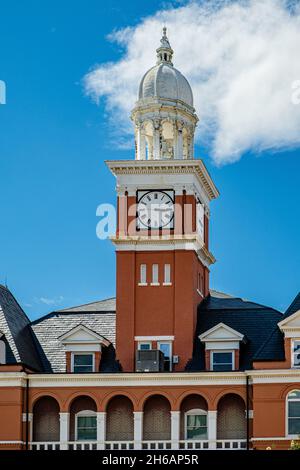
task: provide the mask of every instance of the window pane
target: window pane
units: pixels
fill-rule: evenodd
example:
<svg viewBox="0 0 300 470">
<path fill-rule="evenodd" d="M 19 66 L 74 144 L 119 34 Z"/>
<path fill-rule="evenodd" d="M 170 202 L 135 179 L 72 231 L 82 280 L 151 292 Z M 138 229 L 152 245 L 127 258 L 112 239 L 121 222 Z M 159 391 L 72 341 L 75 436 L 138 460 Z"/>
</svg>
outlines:
<svg viewBox="0 0 300 470">
<path fill-rule="evenodd" d="M 291 434 L 300 435 L 300 418 L 289 418 L 288 423 L 288 430 L 289 434 Z"/>
<path fill-rule="evenodd" d="M 140 344 L 139 347 L 140 350 L 150 350 L 151 348 L 150 344 L 148 343 L 143 343 L 145 344 Z"/>
<path fill-rule="evenodd" d="M 300 399 L 300 392 L 299 390 L 295 390 L 291 392 L 290 393 L 288 396 L 288 398 L 289 400 L 294 398 L 295 399 Z"/>
<path fill-rule="evenodd" d="M 77 418 L 77 439 L 80 440 L 96 440 L 97 438 L 97 429 L 96 416 L 83 416 Z"/>
<path fill-rule="evenodd" d="M 170 359 L 170 351 L 171 349 L 170 344 L 164 343 L 160 344 L 159 347 L 160 351 L 162 351 L 164 355 L 165 359 Z"/>
<path fill-rule="evenodd" d="M 293 345 L 293 349 L 295 353 L 296 352 L 300 353 L 300 341 L 294 341 Z"/>
<path fill-rule="evenodd" d="M 146 264 L 141 264 L 140 269 L 140 283 L 145 284 L 147 281 L 146 276 L 147 278 L 146 273 Z"/>
<path fill-rule="evenodd" d="M 221 352 L 219 353 L 213 353 L 213 360 L 214 364 L 231 364 L 232 362 L 232 353 Z"/>
<path fill-rule="evenodd" d="M 170 264 L 165 264 L 165 276 L 164 281 L 165 283 L 169 283 L 171 282 L 170 271 Z"/>
<path fill-rule="evenodd" d="M 89 366 L 93 364 L 93 356 L 89 354 L 85 355 L 85 354 L 83 355 L 74 355 L 74 365 L 83 366 Z"/>
<path fill-rule="evenodd" d="M 296 417 L 300 418 L 300 401 L 296 401 L 294 402 L 292 401 L 288 403 L 288 416 L 291 417 Z"/>
<path fill-rule="evenodd" d="M 157 284 L 158 282 L 158 264 L 153 264 L 152 267 L 152 283 L 153 283 Z"/>
</svg>

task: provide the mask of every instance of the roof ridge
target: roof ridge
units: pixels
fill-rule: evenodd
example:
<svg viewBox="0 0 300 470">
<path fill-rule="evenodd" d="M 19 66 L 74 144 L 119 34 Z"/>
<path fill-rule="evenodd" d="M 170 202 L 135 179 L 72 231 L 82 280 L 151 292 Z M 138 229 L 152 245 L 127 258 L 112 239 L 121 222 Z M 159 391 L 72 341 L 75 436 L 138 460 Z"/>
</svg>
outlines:
<svg viewBox="0 0 300 470">
<path fill-rule="evenodd" d="M 100 300 L 97 300 L 90 302 L 65 308 L 60 310 L 56 310 L 53 312 L 61 312 L 68 311 L 72 309 L 73 309 L 90 305 L 97 303 L 100 303 L 111 300 L 116 299 L 116 296 L 114 296 Z"/>
<path fill-rule="evenodd" d="M 85 314 L 92 315 L 97 315 L 102 314 L 100 315 L 116 314 L 115 310 L 110 310 L 112 311 L 85 311 L 87 312 L 81 311 L 76 311 L 72 312 L 64 311 L 56 311 L 50 312 L 32 321 L 31 320 L 30 326 L 33 325 L 37 324 L 42 321 L 43 321 L 52 316 L 73 315 L 81 315 Z"/>
</svg>

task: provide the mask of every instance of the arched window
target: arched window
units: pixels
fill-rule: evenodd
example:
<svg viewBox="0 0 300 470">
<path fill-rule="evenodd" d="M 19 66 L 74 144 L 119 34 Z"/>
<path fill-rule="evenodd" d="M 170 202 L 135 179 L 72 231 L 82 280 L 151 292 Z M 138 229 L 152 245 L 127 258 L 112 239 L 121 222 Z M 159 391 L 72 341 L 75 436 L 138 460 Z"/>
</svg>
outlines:
<svg viewBox="0 0 300 470">
<path fill-rule="evenodd" d="M 76 440 L 81 441 L 90 441 L 97 440 L 97 423 L 96 412 L 91 410 L 84 410 L 76 413 Z"/>
<path fill-rule="evenodd" d="M 0 364 L 5 364 L 6 362 L 6 346 L 4 341 L 2 340 L 0 340 Z"/>
<path fill-rule="evenodd" d="M 292 390 L 288 395 L 287 400 L 288 426 L 288 435 L 300 435 L 300 390 Z"/>
<path fill-rule="evenodd" d="M 207 412 L 202 409 L 192 409 L 187 411 L 185 415 L 185 440 L 194 440 L 207 439 Z"/>
</svg>

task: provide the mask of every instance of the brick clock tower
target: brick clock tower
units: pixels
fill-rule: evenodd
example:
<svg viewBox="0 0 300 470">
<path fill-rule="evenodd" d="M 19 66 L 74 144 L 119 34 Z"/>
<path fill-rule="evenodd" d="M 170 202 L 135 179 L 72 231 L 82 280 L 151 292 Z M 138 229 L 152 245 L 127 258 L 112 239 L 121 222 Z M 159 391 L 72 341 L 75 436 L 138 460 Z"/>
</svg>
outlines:
<svg viewBox="0 0 300 470">
<path fill-rule="evenodd" d="M 135 128 L 136 154 L 135 160 L 110 161 L 106 163 L 117 179 L 118 209 L 117 233 L 112 239 L 116 248 L 117 268 L 116 295 L 117 299 L 116 318 L 116 353 L 124 372 L 136 371 L 137 350 L 160 350 L 163 354 L 163 370 L 184 371 L 187 363 L 192 357 L 198 305 L 209 294 L 209 267 L 215 260 L 208 247 L 209 219 L 209 202 L 218 196 L 218 192 L 202 161 L 193 156 L 195 126 L 198 120 L 193 107 L 193 97 L 191 87 L 183 75 L 173 67 L 172 60 L 173 53 L 164 28 L 161 44 L 157 51 L 157 64 L 144 75 L 139 88 L 139 98 L 132 112 L 132 118 Z"/>
</svg>

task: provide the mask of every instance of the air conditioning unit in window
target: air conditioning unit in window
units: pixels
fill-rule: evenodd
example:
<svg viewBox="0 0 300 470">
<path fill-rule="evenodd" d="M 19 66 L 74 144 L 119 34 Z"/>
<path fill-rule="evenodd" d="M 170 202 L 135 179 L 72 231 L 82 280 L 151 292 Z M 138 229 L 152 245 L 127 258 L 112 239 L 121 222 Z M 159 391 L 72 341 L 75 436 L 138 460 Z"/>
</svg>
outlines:
<svg viewBox="0 0 300 470">
<path fill-rule="evenodd" d="M 136 354 L 136 372 L 160 372 L 164 370 L 164 357 L 163 353 L 159 350 L 138 350 Z"/>
</svg>

